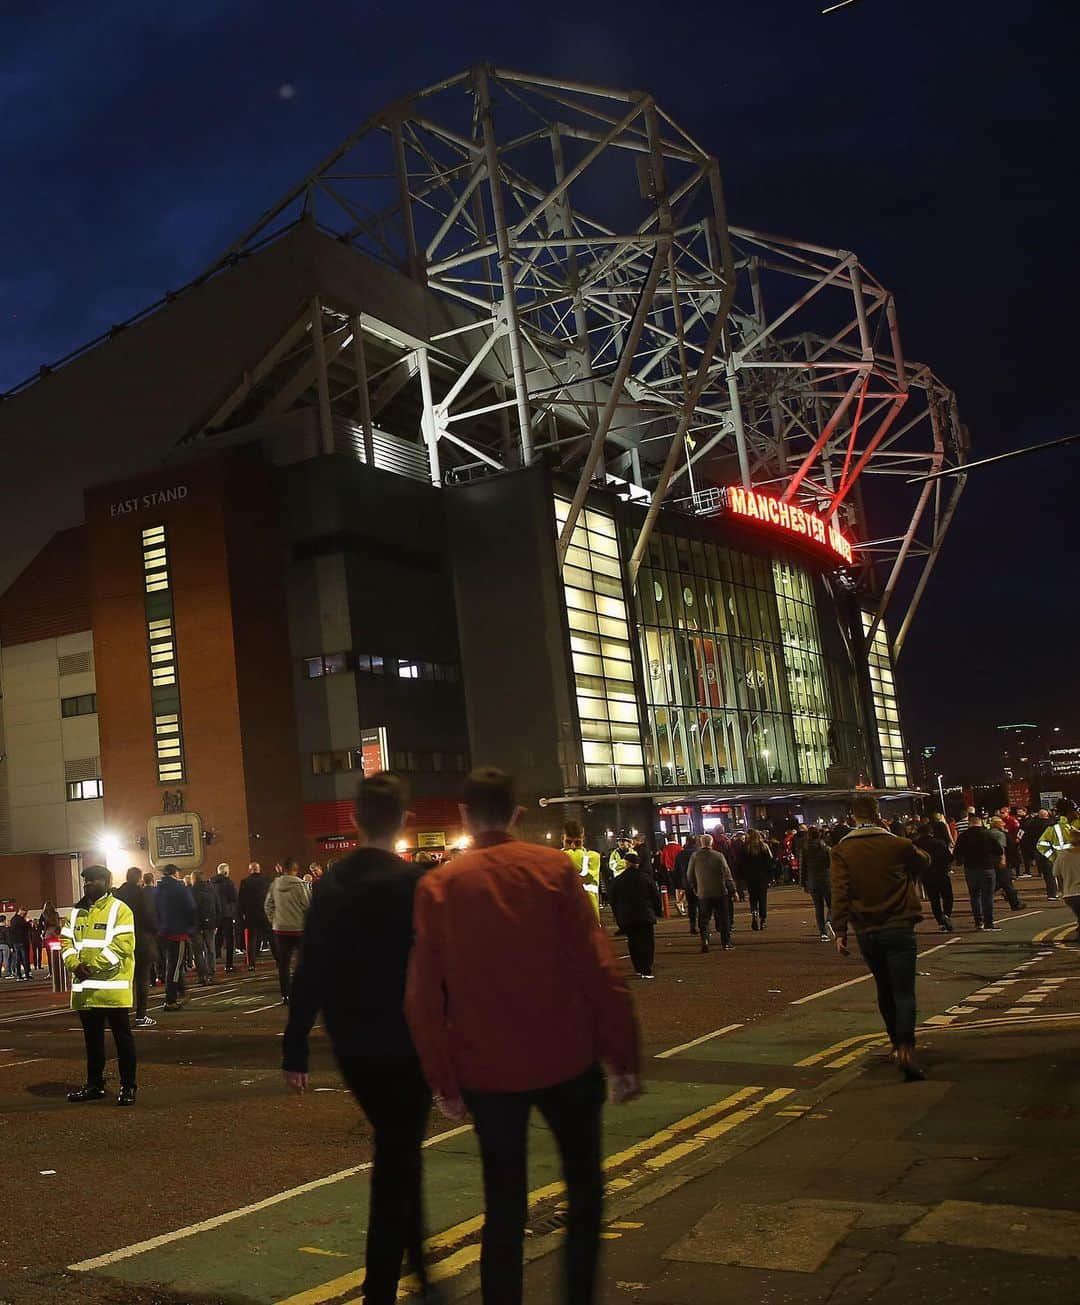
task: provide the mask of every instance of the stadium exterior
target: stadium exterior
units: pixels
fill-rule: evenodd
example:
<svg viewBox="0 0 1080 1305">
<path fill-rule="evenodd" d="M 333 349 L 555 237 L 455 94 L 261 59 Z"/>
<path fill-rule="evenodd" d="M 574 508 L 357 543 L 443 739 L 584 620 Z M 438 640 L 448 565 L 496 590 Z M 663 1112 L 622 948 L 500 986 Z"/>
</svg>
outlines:
<svg viewBox="0 0 1080 1305">
<path fill-rule="evenodd" d="M 114 866 L 327 855 L 349 843 L 348 803 L 358 771 L 388 764 L 409 774 L 416 798 L 410 844 L 438 846 L 461 835 L 454 799 L 467 764 L 490 760 L 519 774 L 531 836 L 554 838 L 567 813 L 583 814 L 594 835 L 838 811 L 855 785 L 900 798 L 912 795 L 892 673 L 965 481 L 909 481 L 965 462 L 968 444 L 953 395 L 928 368 L 905 359 L 893 297 L 851 253 L 728 226 L 717 163 L 647 96 L 532 77 L 483 65 L 381 110 L 189 285 L 3 396 L 0 596 L 0 899 L 69 901 L 74 870 L 108 843 Z"/>
</svg>

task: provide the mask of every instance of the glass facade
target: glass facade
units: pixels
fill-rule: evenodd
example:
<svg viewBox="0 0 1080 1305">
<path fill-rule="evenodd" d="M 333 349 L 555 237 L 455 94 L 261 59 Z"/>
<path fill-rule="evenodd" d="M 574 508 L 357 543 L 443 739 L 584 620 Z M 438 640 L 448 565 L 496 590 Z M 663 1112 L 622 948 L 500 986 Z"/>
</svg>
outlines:
<svg viewBox="0 0 1080 1305">
<path fill-rule="evenodd" d="M 643 789 L 646 781 L 639 707 L 634 675 L 633 655 L 616 524 L 613 514 L 591 507 L 582 512 L 574 529 L 563 572 L 563 579 L 582 752 L 583 787 Z M 555 501 L 556 525 L 560 532 L 568 517 L 569 501 L 558 496 Z"/>
<path fill-rule="evenodd" d="M 637 601 L 648 704 L 647 739 L 651 777 L 657 786 L 826 784 L 829 764 L 851 762 L 859 729 L 851 696 L 833 692 L 844 671 L 823 656 L 813 582 L 809 573 L 791 562 L 661 533 L 654 535 L 638 580 Z"/>
<path fill-rule="evenodd" d="M 909 782 L 904 746 L 900 725 L 891 653 L 884 621 L 878 624 L 867 652 L 874 715 L 883 767 L 885 787 L 907 787 Z M 873 613 L 863 611 L 862 618 L 864 635 L 868 635 L 873 622 Z"/>
</svg>

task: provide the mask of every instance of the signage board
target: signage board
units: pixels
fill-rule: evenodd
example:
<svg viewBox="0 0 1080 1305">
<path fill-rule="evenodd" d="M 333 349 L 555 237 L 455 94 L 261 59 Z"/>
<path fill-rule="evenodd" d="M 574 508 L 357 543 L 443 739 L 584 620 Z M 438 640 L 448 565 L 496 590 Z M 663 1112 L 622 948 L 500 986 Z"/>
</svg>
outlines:
<svg viewBox="0 0 1080 1305">
<path fill-rule="evenodd" d="M 757 491 L 739 486 L 726 488 L 728 510 L 733 516 L 757 522 L 793 537 L 801 537 L 827 549 L 848 565 L 852 565 L 853 555 L 852 545 L 836 526 L 810 510 Z"/>
<path fill-rule="evenodd" d="M 367 778 L 389 768 L 388 732 L 385 726 L 361 728 L 361 763 L 363 776 Z"/>
<path fill-rule="evenodd" d="M 1031 799 L 1030 785 L 1025 781 L 1012 781 L 1007 784 L 1007 802 L 1010 807 L 1028 807 Z"/>
<path fill-rule="evenodd" d="M 1040 792 L 1040 809 L 1046 809 L 1052 811 L 1057 803 L 1065 798 L 1062 791 Z"/>
<path fill-rule="evenodd" d="M 154 491 L 126 499 L 109 504 L 109 517 L 125 516 L 132 513 L 181 501 L 188 497 L 189 489 L 185 484 Z"/>
<path fill-rule="evenodd" d="M 446 847 L 445 832 L 424 832 L 417 835 L 416 840 L 418 849 L 440 849 Z"/>
<path fill-rule="evenodd" d="M 150 818 L 147 823 L 147 835 L 149 859 L 152 868 L 159 870 L 166 864 L 174 864 L 183 872 L 201 867 L 205 858 L 205 842 L 201 817 L 197 813 L 186 812 L 170 813 Z"/>
<path fill-rule="evenodd" d="M 663 806 L 658 809 L 658 813 L 661 817 L 684 816 L 689 814 L 689 808 L 682 806 Z"/>
</svg>

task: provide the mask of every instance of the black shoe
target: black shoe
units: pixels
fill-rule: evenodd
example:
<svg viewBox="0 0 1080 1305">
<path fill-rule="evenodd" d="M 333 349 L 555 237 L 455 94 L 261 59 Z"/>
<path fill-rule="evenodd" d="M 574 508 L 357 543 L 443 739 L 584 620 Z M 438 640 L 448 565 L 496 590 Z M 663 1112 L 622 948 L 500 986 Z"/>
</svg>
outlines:
<svg viewBox="0 0 1080 1305">
<path fill-rule="evenodd" d="M 105 1087 L 101 1086 L 86 1085 L 81 1088 L 68 1092 L 67 1099 L 71 1104 L 103 1099 L 106 1095 Z"/>
<path fill-rule="evenodd" d="M 122 1085 L 116 1101 L 117 1106 L 124 1107 L 135 1105 L 137 1089 L 135 1085 Z"/>
<path fill-rule="evenodd" d="M 692 926 L 689 931 L 691 935 L 697 936 L 698 930 Z"/>
<path fill-rule="evenodd" d="M 700 949 L 702 953 L 707 953 L 710 949 L 709 942 L 703 941 L 701 945 Z"/>
<path fill-rule="evenodd" d="M 761 927 L 758 915 L 754 912 L 751 919 L 751 927 L 753 931 L 758 931 Z"/>
<path fill-rule="evenodd" d="M 767 928 L 767 921 L 763 918 L 760 922 L 760 930 L 763 931 Z"/>
</svg>

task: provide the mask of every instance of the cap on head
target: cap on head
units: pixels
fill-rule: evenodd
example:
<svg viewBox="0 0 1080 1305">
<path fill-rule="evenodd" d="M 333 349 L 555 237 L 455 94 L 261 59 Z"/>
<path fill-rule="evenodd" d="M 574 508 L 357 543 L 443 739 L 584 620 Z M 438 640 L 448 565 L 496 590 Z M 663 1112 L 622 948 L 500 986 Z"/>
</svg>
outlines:
<svg viewBox="0 0 1080 1305">
<path fill-rule="evenodd" d="M 94 864 L 83 869 L 81 877 L 88 883 L 95 882 L 102 882 L 107 885 L 110 883 L 111 879 L 110 873 L 106 866 Z"/>
</svg>

